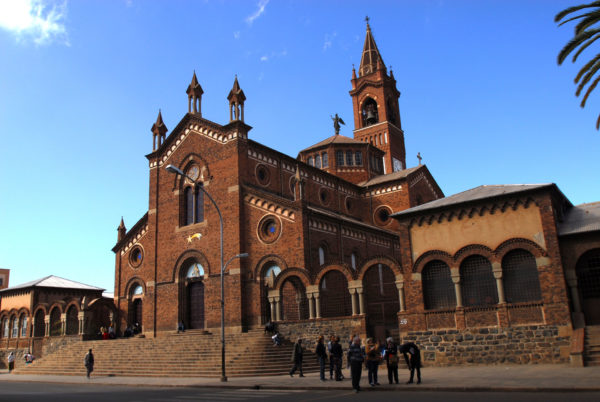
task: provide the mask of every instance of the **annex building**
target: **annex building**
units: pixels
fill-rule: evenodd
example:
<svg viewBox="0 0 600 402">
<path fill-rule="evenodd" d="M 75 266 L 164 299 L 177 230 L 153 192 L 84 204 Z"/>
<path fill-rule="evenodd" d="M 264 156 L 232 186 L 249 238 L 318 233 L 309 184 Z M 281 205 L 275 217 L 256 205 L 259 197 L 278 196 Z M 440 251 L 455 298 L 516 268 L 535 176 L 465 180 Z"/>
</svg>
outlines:
<svg viewBox="0 0 600 402">
<path fill-rule="evenodd" d="M 115 319 L 120 332 L 129 324 L 139 323 L 146 336 L 167 336 L 182 321 L 187 328 L 217 331 L 220 326 L 221 265 L 242 252 L 249 256 L 231 260 L 224 272 L 225 325 L 228 332 L 241 332 L 275 321 L 283 336 L 313 339 L 319 334 L 374 336 L 416 340 L 422 346 L 427 364 L 457 364 L 467 362 L 568 362 L 576 329 L 600 323 L 600 203 L 574 206 L 554 184 L 481 186 L 446 198 L 426 165 L 408 166 L 398 100 L 400 96 L 392 70 L 388 71 L 368 25 L 359 70 L 352 70 L 350 93 L 353 103 L 354 130 L 352 138 L 340 135 L 337 114 L 335 134 L 291 157 L 254 141 L 243 112 L 246 97 L 236 78 L 227 98 L 231 120 L 224 125 L 202 117 L 202 88 L 195 74 L 187 89 L 188 111 L 169 135 L 160 113 L 152 128 L 153 148 L 148 155 L 149 187 L 148 212 L 127 231 L 122 220 L 115 248 Z M 168 164 L 184 172 L 184 176 L 167 171 Z M 223 223 L 223 256 L 221 252 L 220 215 Z"/>
</svg>

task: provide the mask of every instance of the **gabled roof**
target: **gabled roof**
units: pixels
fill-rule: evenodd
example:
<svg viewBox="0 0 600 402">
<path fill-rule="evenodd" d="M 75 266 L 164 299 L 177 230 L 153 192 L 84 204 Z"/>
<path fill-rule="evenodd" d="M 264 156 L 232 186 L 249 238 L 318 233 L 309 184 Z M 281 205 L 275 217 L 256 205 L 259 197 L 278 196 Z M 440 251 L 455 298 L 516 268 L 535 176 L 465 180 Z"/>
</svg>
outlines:
<svg viewBox="0 0 600 402">
<path fill-rule="evenodd" d="M 18 289 L 33 288 L 60 288 L 71 289 L 90 290 L 103 291 L 104 289 L 66 279 L 52 275 L 46 277 L 32 281 L 21 284 L 16 286 L 1 290 L 0 292 L 4 292 Z"/>
<path fill-rule="evenodd" d="M 341 135 L 338 134 L 330 137 L 316 144 L 302 150 L 298 153 L 301 153 L 331 144 L 353 144 L 368 145 L 365 142 L 356 140 L 352 138 Z"/>
<path fill-rule="evenodd" d="M 424 212 L 467 203 L 469 202 L 518 193 L 545 188 L 556 187 L 552 182 L 545 184 L 526 184 L 504 185 L 484 185 L 450 196 L 429 202 L 391 215 L 393 217 L 403 218 L 414 213 Z"/>
<path fill-rule="evenodd" d="M 600 202 L 592 202 L 575 206 L 566 212 L 564 219 L 558 226 L 558 232 L 559 236 L 582 233 L 594 231 L 600 231 Z"/>
<path fill-rule="evenodd" d="M 392 181 L 406 178 L 410 174 L 425 166 L 426 165 L 421 165 L 411 168 L 405 169 L 391 173 L 383 175 L 377 176 L 369 180 L 364 182 L 358 183 L 359 186 L 364 187 L 370 186 L 383 183 Z"/>
</svg>

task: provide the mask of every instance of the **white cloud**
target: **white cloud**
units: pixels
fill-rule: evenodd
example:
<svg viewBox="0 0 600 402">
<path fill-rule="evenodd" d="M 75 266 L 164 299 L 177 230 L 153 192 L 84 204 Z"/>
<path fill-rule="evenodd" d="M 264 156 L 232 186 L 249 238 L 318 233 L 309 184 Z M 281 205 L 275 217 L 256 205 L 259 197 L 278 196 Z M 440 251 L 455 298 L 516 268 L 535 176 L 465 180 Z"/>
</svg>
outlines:
<svg viewBox="0 0 600 402">
<path fill-rule="evenodd" d="M 53 41 L 63 42 L 65 45 L 69 46 L 68 38 L 64 22 L 66 14 L 66 2 L 49 6 L 47 0 L 0 0 L 0 28 L 10 32 L 15 35 L 18 41 L 30 39 L 35 43 L 39 45 L 47 44 Z"/>
<path fill-rule="evenodd" d="M 271 53 L 267 55 L 263 55 L 260 59 L 261 62 L 265 62 L 270 60 L 270 59 L 283 57 L 287 56 L 287 50 L 285 49 L 279 52 L 271 52 Z"/>
<path fill-rule="evenodd" d="M 239 39 L 241 35 L 240 31 L 236 31 L 233 33 L 234 39 Z"/>
<path fill-rule="evenodd" d="M 269 2 L 269 0 L 259 0 L 258 4 L 257 5 L 258 9 L 251 15 L 247 17 L 245 21 L 248 25 L 252 25 L 252 23 L 264 13 L 266 7 Z"/>
<path fill-rule="evenodd" d="M 266 55 L 265 55 L 261 57 L 260 60 L 261 61 L 268 61 L 269 57 Z"/>
<path fill-rule="evenodd" d="M 332 46 L 333 42 L 333 40 L 337 35 L 336 31 L 332 34 L 326 34 L 325 36 L 325 40 L 323 46 L 323 51 L 325 51 Z"/>
</svg>

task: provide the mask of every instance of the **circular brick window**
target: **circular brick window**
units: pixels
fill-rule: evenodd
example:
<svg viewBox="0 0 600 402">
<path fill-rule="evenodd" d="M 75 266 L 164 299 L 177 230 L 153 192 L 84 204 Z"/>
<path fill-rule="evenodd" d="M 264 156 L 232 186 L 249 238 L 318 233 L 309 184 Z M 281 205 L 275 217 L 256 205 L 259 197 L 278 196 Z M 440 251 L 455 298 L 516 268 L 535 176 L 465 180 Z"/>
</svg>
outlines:
<svg viewBox="0 0 600 402">
<path fill-rule="evenodd" d="M 319 198 L 321 202 L 321 204 L 326 205 L 328 205 L 330 201 L 330 196 L 329 191 L 323 188 L 319 191 Z"/>
<path fill-rule="evenodd" d="M 392 212 L 390 208 L 386 206 L 383 206 L 378 208 L 375 212 L 374 217 L 375 223 L 380 226 L 383 226 L 388 224 L 392 221 L 391 220 L 390 216 Z"/>
<path fill-rule="evenodd" d="M 258 228 L 258 233 L 259 237 L 263 242 L 268 243 L 272 243 L 276 241 L 279 237 L 281 233 L 281 224 L 278 218 L 272 215 L 268 215 L 262 219 L 259 223 Z"/>
<path fill-rule="evenodd" d="M 129 255 L 129 260 L 130 264 L 134 267 L 139 267 L 143 259 L 143 252 L 140 246 L 135 246 L 131 251 Z"/>
<path fill-rule="evenodd" d="M 270 180 L 270 175 L 269 171 L 267 167 L 263 165 L 257 165 L 256 170 L 256 176 L 257 180 L 261 185 L 265 186 L 269 184 Z"/>
</svg>

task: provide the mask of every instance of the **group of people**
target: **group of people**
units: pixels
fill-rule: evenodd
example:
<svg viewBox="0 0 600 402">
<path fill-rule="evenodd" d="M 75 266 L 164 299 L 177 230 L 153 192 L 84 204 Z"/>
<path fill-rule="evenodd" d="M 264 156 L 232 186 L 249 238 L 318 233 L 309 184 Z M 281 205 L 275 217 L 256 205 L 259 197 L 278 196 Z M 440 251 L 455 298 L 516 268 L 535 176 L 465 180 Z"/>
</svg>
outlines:
<svg viewBox="0 0 600 402">
<path fill-rule="evenodd" d="M 7 357 L 7 359 L 9 374 L 14 369 L 15 365 L 16 356 L 14 352 L 11 351 Z M 35 360 L 35 356 L 28 351 L 23 355 L 23 359 L 25 363 L 26 364 L 30 364 Z"/>
<path fill-rule="evenodd" d="M 373 387 L 379 385 L 378 378 L 379 365 L 385 362 L 387 370 L 389 384 L 399 384 L 398 375 L 399 354 L 402 354 L 410 371 L 410 378 L 408 384 L 413 383 L 415 371 L 417 375 L 417 384 L 421 384 L 421 375 L 420 371 L 421 363 L 420 351 L 417 345 L 412 342 L 408 342 L 401 345 L 396 344 L 391 337 L 387 338 L 385 343 L 379 344 L 371 338 L 367 338 L 365 345 L 361 346 L 361 338 L 353 335 L 350 339 L 347 354 L 347 365 L 350 369 L 352 382 L 352 387 L 356 393 L 360 391 L 360 382 L 363 366 L 367 368 L 369 384 Z M 326 363 L 329 362 L 329 380 L 343 381 L 342 367 L 344 353 L 338 336 L 331 336 L 326 346 L 323 336 L 319 336 L 315 350 L 320 366 L 320 381 L 326 381 L 325 373 Z M 293 365 L 289 373 L 292 378 L 296 370 L 300 372 L 300 377 L 304 377 L 302 369 L 303 356 L 302 339 L 298 339 L 294 345 L 292 360 Z"/>
</svg>

